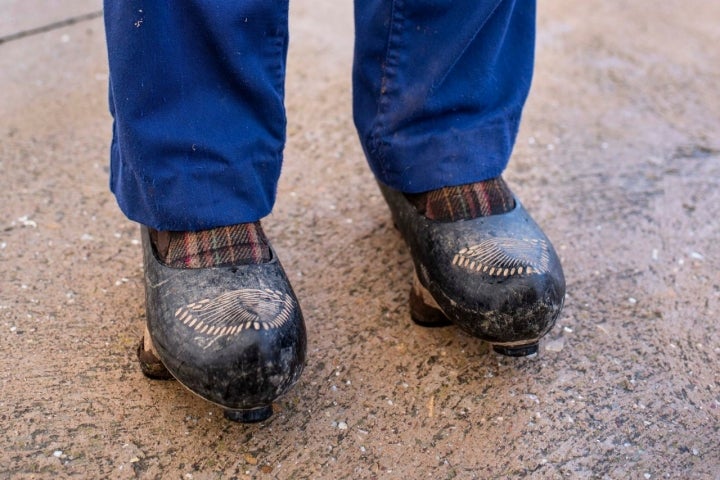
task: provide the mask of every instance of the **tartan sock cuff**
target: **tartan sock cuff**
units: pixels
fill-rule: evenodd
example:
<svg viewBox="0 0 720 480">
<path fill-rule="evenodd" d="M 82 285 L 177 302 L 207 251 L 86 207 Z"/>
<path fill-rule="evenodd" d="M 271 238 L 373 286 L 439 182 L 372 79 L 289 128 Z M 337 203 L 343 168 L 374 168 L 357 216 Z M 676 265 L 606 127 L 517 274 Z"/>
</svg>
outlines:
<svg viewBox="0 0 720 480">
<path fill-rule="evenodd" d="M 513 209 L 515 205 L 514 198 L 508 186 L 500 176 L 490 180 L 457 186 L 446 187 L 418 194 L 406 194 L 407 198 L 417 209 L 420 213 L 433 220 L 442 221 L 451 221 L 468 220 L 479 217 L 505 213 Z"/>
<path fill-rule="evenodd" d="M 168 266 L 176 268 L 203 268 L 263 263 L 270 260 L 272 256 L 267 238 L 259 222 L 254 222 L 221 227 L 195 232 L 153 232 L 152 237 L 161 260 Z"/>
</svg>

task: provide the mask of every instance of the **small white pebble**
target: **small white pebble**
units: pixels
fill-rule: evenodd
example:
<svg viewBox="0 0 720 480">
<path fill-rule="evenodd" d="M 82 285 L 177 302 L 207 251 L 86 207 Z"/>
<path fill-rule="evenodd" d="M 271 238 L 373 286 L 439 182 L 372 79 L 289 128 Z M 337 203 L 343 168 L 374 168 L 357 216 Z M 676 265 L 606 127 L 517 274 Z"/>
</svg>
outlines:
<svg viewBox="0 0 720 480">
<path fill-rule="evenodd" d="M 658 260 L 659 256 L 659 252 L 658 249 L 653 249 L 652 251 L 652 255 L 651 255 L 653 260 Z"/>
<path fill-rule="evenodd" d="M 571 333 L 573 332 L 573 329 L 569 327 L 565 326 L 563 329 L 564 332 Z"/>
<path fill-rule="evenodd" d="M 0 242 L 0 249 L 5 249 L 7 247 L 7 243 L 6 242 L 2 242 L 1 244 Z"/>
<path fill-rule="evenodd" d="M 63 452 L 61 450 L 57 450 L 53 452 L 53 456 L 58 458 L 62 456 Z"/>
<path fill-rule="evenodd" d="M 81 236 L 81 240 L 84 241 L 91 241 L 93 240 L 93 236 L 89 234 L 85 233 Z"/>
<path fill-rule="evenodd" d="M 133 245 L 139 245 L 141 242 L 140 241 L 136 239 L 133 239 L 129 242 Z"/>
<path fill-rule="evenodd" d="M 651 478 L 651 474 L 649 473 L 644 473 L 644 477 L 645 479 L 649 479 Z"/>
<path fill-rule="evenodd" d="M 699 455 L 699 451 L 693 447 L 692 452 L 694 456 L 698 456 Z"/>
<path fill-rule="evenodd" d="M 636 299 L 633 297 L 629 297 L 628 300 L 629 303 L 634 305 L 635 304 L 637 303 L 637 299 Z"/>
<path fill-rule="evenodd" d="M 347 430 L 348 428 L 348 426 L 346 422 L 342 422 L 342 421 L 338 423 L 337 428 L 341 430 Z"/>
<path fill-rule="evenodd" d="M 16 220 L 19 222 L 24 226 L 28 227 L 35 228 L 37 227 L 37 223 L 34 221 L 30 219 L 28 215 L 27 215 L 20 217 Z"/>
<path fill-rule="evenodd" d="M 559 352 L 563 350 L 565 343 L 564 337 L 559 337 L 559 338 L 548 341 L 545 346 L 545 350 L 551 352 Z"/>
<path fill-rule="evenodd" d="M 698 260 L 704 260 L 704 256 L 701 254 L 697 252 L 691 252 L 690 255 L 691 258 Z"/>
</svg>

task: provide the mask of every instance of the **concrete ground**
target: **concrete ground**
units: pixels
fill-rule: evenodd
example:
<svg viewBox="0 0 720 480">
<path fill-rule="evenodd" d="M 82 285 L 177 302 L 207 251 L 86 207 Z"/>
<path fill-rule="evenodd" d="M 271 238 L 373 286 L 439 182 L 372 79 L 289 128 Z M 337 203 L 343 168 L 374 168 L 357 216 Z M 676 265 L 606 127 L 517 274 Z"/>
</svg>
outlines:
<svg viewBox="0 0 720 480">
<path fill-rule="evenodd" d="M 300 383 L 276 405 L 277 414 L 264 423 L 249 426 L 226 422 L 220 411 L 173 382 L 151 382 L 141 375 L 133 354 L 144 320 L 138 227 L 121 216 L 107 187 L 110 120 L 106 106 L 107 68 L 99 1 L 0 0 L 0 357 L 2 361 L 0 407 L 0 478 L 483 478 L 720 479 L 720 198 L 720 3 L 703 0 L 540 2 L 536 76 L 507 180 L 557 246 L 565 266 L 568 294 L 565 310 L 535 359 L 504 359 L 455 328 L 428 330 L 412 325 L 407 312 L 412 263 L 366 167 L 351 122 L 352 1 L 292 2 L 292 43 L 287 84 L 289 136 L 278 204 L 266 225 L 301 299 L 309 334 L 308 364 Z"/>
</svg>

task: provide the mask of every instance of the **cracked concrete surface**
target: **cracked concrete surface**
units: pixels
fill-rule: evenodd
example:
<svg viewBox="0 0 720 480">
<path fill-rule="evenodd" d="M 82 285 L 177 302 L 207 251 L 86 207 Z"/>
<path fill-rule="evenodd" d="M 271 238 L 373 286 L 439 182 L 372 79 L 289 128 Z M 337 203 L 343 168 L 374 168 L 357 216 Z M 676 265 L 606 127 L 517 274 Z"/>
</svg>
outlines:
<svg viewBox="0 0 720 480">
<path fill-rule="evenodd" d="M 198 399 L 174 382 L 152 382 L 142 377 L 133 354 L 144 318 L 138 227 L 124 219 L 107 189 L 107 156 L 110 126 L 106 105 L 107 74 L 102 19 L 93 19 L 0 43 L 0 206 L 0 356 L 2 363 L 0 478 L 598 478 L 603 479 L 720 478 L 720 246 L 720 91 L 720 4 L 701 0 L 540 2 L 536 76 L 507 180 L 556 245 L 564 263 L 568 285 L 566 308 L 535 359 L 503 359 L 455 328 L 423 329 L 412 324 L 407 314 L 412 265 L 365 164 L 351 122 L 352 3 L 348 1 L 293 2 L 287 96 L 289 137 L 277 208 L 265 224 L 300 298 L 308 324 L 309 346 L 307 368 L 297 387 L 277 403 L 277 413 L 265 423 L 247 426 L 226 422 L 219 409 Z M 99 1 L 8 1 L 1 1 L 0 38 L 100 10 Z"/>
</svg>

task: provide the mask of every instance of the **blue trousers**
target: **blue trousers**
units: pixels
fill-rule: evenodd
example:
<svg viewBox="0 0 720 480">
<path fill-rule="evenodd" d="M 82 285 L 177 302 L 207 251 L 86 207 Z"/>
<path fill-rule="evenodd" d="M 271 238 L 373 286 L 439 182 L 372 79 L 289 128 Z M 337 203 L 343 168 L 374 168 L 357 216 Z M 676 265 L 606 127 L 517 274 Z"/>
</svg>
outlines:
<svg viewBox="0 0 720 480">
<path fill-rule="evenodd" d="M 104 8 L 110 72 L 110 109 L 114 120 L 111 150 L 111 187 L 123 212 L 131 219 L 160 230 L 197 230 L 258 220 L 273 209 L 285 140 L 284 81 L 288 35 L 288 0 L 186 0 L 182 1 L 105 0 Z M 532 77 L 535 28 L 535 0 L 356 0 L 355 5 L 355 44 L 353 74 L 354 120 L 367 160 L 378 180 L 395 189 L 413 193 L 489 179 L 501 175 L 509 159 Z"/>
</svg>

